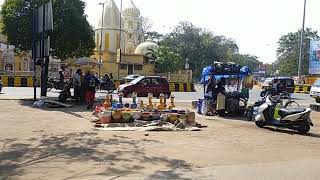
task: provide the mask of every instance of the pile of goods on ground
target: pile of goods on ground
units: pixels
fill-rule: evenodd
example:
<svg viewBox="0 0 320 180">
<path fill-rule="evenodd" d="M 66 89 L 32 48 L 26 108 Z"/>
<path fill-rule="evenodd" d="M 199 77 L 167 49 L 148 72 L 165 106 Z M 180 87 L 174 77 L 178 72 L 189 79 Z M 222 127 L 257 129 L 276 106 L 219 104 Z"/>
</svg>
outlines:
<svg viewBox="0 0 320 180">
<path fill-rule="evenodd" d="M 200 130 L 203 126 L 195 122 L 195 113 L 187 110 L 176 109 L 174 100 L 174 96 L 170 96 L 170 103 L 167 104 L 167 100 L 163 94 L 160 95 L 160 100 L 159 104 L 153 103 L 153 94 L 149 92 L 148 99 L 148 103 L 146 104 L 141 100 L 137 101 L 137 94 L 133 93 L 131 103 L 123 103 L 123 96 L 120 92 L 118 102 L 113 100 L 111 94 L 107 94 L 105 101 L 95 108 L 93 115 L 95 115 L 95 123 L 97 123 L 93 126 L 97 129 L 106 130 L 125 130 L 129 131 L 138 130 L 158 131 L 185 130 Z"/>
</svg>

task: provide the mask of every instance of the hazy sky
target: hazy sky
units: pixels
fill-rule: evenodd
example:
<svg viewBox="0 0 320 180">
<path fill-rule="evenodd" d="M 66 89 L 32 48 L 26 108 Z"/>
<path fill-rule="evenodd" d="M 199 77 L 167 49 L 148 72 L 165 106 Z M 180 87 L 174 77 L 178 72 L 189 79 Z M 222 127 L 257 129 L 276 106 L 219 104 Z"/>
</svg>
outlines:
<svg viewBox="0 0 320 180">
<path fill-rule="evenodd" d="M 162 33 L 169 32 L 178 22 L 187 20 L 200 27 L 202 27 L 214 32 L 216 34 L 221 34 L 234 39 L 238 44 L 241 53 L 247 53 L 257 55 L 264 62 L 270 62 L 275 60 L 276 54 L 277 42 L 281 35 L 298 30 L 302 24 L 303 0 L 133 0 L 136 5 L 140 10 L 142 16 L 147 17 L 153 21 L 154 25 L 153 29 Z M 320 0 L 307 0 L 306 27 L 311 27 L 312 29 L 320 31 Z M 89 22 L 95 27 L 101 15 L 101 6 L 97 6 L 99 2 L 104 2 L 104 0 L 83 0 L 87 3 L 86 12 Z M 123 9 L 129 4 L 130 0 L 123 0 Z M 119 5 L 121 0 L 114 0 Z M 1 4 L 4 0 L 0 0 Z"/>
</svg>

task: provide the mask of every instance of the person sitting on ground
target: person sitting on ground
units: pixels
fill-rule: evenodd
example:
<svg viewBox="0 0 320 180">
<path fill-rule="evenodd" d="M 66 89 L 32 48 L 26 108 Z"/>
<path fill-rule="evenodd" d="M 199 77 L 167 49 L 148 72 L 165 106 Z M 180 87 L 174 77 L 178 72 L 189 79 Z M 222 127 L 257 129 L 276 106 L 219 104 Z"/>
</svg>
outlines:
<svg viewBox="0 0 320 180">
<path fill-rule="evenodd" d="M 96 89 L 99 86 L 100 82 L 95 75 L 94 71 L 92 71 L 94 70 L 90 71 L 90 75 L 86 78 L 87 89 L 86 90 L 86 99 L 87 105 L 88 103 L 87 109 L 91 109 L 93 106 L 95 97 Z"/>
</svg>

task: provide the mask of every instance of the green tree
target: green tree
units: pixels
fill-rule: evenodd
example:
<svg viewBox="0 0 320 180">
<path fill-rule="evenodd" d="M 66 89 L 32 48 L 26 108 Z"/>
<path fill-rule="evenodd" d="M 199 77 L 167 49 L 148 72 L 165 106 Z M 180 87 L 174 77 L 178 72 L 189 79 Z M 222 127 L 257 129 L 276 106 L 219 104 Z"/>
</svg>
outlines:
<svg viewBox="0 0 320 180">
<path fill-rule="evenodd" d="M 235 62 L 243 66 L 248 66 L 251 71 L 253 71 L 257 69 L 262 62 L 259 61 L 257 56 L 253 56 L 248 54 L 234 54 L 233 57 L 233 62 Z"/>
<path fill-rule="evenodd" d="M 53 0 L 53 7 L 54 29 L 51 35 L 51 41 L 52 55 L 63 60 L 74 57 L 88 56 L 92 54 L 92 50 L 96 46 L 93 37 L 94 33 L 86 18 L 84 11 L 85 3 L 80 0 Z M 19 51 L 27 51 L 32 49 L 32 18 L 33 8 L 38 6 L 44 1 L 40 0 L 5 0 L 0 13 L 2 17 L 1 21 L 2 33 L 7 35 L 9 43 L 16 46 Z"/>
<path fill-rule="evenodd" d="M 170 48 L 172 51 L 176 52 L 181 55 L 183 61 L 189 59 L 190 68 L 191 68 L 196 76 L 200 75 L 202 71 L 202 68 L 211 64 L 215 61 L 225 62 L 229 61 L 233 61 L 233 54 L 238 53 L 238 47 L 236 43 L 231 39 L 225 37 L 221 35 L 217 36 L 211 32 L 201 28 L 195 26 L 191 23 L 187 22 L 180 22 L 174 30 L 170 33 L 164 36 L 160 43 L 160 44 Z"/>
<path fill-rule="evenodd" d="M 179 54 L 174 52 L 170 50 L 170 48 L 164 46 L 160 46 L 157 53 L 157 58 L 155 61 L 156 66 L 156 70 L 161 73 L 166 73 L 170 72 L 173 73 L 181 69 L 182 69 L 183 65 L 182 62 L 182 58 Z"/>
<path fill-rule="evenodd" d="M 280 75 L 284 75 L 291 76 L 297 75 L 299 63 L 299 58 L 300 38 L 301 32 L 300 30 L 297 32 L 292 32 L 282 36 L 279 40 L 278 43 L 279 46 L 277 50 L 277 59 L 275 63 L 272 65 L 274 66 L 275 70 L 279 70 Z M 319 37 L 317 31 L 312 31 L 311 29 L 307 28 L 305 32 L 305 37 L 303 43 L 303 56 L 302 63 L 302 73 L 304 74 L 308 74 L 309 60 L 309 53 L 310 41 L 313 40 L 319 40 Z"/>
<path fill-rule="evenodd" d="M 145 56 L 146 61 L 147 61 L 150 63 L 155 63 L 155 68 L 157 73 L 167 73 L 171 72 L 172 73 L 182 69 L 183 65 L 181 62 L 182 62 L 182 59 L 180 55 L 172 51 L 171 51 L 169 47 L 161 46 L 160 46 L 158 50 L 154 51 L 156 50 L 149 49 L 149 51 Z"/>
</svg>

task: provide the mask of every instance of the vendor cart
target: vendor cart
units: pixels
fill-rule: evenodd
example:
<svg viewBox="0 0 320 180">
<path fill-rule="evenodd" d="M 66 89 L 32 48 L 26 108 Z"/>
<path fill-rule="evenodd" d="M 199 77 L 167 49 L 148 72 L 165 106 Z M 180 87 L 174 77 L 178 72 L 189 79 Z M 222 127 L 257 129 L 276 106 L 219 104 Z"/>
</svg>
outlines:
<svg viewBox="0 0 320 180">
<path fill-rule="evenodd" d="M 229 115 L 243 115 L 246 110 L 247 104 L 249 97 L 249 89 L 252 88 L 253 82 L 248 84 L 248 79 L 252 79 L 249 69 L 245 66 L 241 67 L 240 65 L 232 63 L 223 64 L 221 63 L 216 63 L 212 65 L 204 68 L 202 75 L 202 80 L 204 92 L 204 97 L 202 101 L 202 105 L 198 106 L 202 109 L 197 111 L 205 115 L 218 113 L 220 116 Z M 215 81 L 219 81 L 222 78 L 226 78 L 227 82 L 225 86 L 226 91 L 225 95 L 219 93 L 214 95 L 206 93 L 207 91 L 207 86 L 209 82 L 213 77 Z"/>
</svg>

